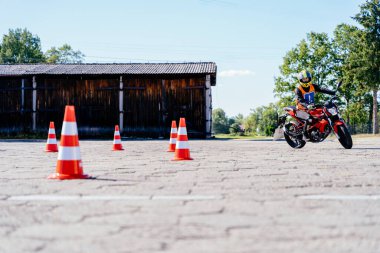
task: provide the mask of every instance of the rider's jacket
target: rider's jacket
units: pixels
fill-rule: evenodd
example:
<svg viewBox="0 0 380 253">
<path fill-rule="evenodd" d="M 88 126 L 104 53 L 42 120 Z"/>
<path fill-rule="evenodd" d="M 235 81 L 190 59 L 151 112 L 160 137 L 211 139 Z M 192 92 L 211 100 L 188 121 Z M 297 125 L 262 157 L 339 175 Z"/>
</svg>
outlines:
<svg viewBox="0 0 380 253">
<path fill-rule="evenodd" d="M 296 97 L 297 109 L 302 110 L 306 109 L 305 108 L 303 104 L 307 105 L 316 103 L 315 102 L 315 94 L 316 92 L 320 92 L 325 94 L 334 95 L 335 93 L 336 92 L 326 89 L 322 88 L 315 84 L 310 84 L 310 86 L 306 88 L 300 85 L 295 89 Z"/>
</svg>

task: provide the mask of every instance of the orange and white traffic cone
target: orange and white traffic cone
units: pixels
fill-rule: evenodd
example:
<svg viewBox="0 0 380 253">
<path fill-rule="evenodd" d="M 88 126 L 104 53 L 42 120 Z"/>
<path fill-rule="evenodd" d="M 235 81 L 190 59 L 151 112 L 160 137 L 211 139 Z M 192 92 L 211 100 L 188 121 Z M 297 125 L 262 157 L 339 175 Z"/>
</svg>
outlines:
<svg viewBox="0 0 380 253">
<path fill-rule="evenodd" d="M 117 125 L 115 125 L 114 139 L 113 142 L 113 149 L 111 150 L 115 151 L 119 151 L 124 150 L 122 146 L 120 133 L 119 130 L 119 126 Z"/>
<path fill-rule="evenodd" d="M 48 137 L 45 150 L 47 152 L 58 152 L 58 148 L 57 143 L 55 131 L 54 122 L 50 122 L 49 130 L 48 133 Z"/>
<path fill-rule="evenodd" d="M 177 130 L 176 121 L 173 120 L 172 122 L 170 136 L 169 144 L 169 148 L 168 148 L 167 152 L 175 152 L 176 142 L 177 134 Z"/>
<path fill-rule="evenodd" d="M 75 110 L 74 106 L 65 106 L 65 112 L 64 119 L 61 133 L 61 137 L 56 168 L 56 173 L 52 174 L 47 178 L 52 179 L 58 179 L 62 180 L 67 179 L 84 179 L 91 178 L 87 175 L 83 175 L 83 170 L 80 152 L 78 135 L 76 119 L 75 114 Z"/>
<path fill-rule="evenodd" d="M 190 156 L 190 152 L 189 147 L 187 133 L 186 127 L 185 118 L 180 118 L 180 122 L 179 124 L 177 140 L 176 141 L 175 156 L 173 160 L 177 161 L 178 160 L 193 160 Z"/>
</svg>

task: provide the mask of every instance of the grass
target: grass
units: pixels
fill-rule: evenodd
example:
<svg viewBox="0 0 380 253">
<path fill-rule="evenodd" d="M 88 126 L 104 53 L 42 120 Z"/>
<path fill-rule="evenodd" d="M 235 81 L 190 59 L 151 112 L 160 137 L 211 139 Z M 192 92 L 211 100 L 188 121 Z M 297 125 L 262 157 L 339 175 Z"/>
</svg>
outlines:
<svg viewBox="0 0 380 253">
<path fill-rule="evenodd" d="M 255 136 L 251 135 L 247 136 L 232 135 L 228 134 L 216 134 L 215 137 L 217 139 L 251 139 L 258 140 L 267 139 L 271 139 L 274 137 L 262 136 Z M 372 135 L 374 134 L 355 134 L 357 135 L 352 135 L 353 138 L 379 138 L 380 136 L 380 134 Z M 334 138 L 333 133 L 330 137 L 330 138 Z"/>
<path fill-rule="evenodd" d="M 380 137 L 380 134 L 375 134 L 377 135 L 371 134 L 356 134 L 351 136 L 354 138 L 367 138 Z"/>
</svg>

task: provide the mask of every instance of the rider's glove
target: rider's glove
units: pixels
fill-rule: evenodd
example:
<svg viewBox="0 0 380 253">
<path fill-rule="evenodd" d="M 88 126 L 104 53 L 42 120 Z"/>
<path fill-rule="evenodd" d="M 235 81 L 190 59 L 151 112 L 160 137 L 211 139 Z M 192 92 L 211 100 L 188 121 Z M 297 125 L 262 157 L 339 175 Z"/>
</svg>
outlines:
<svg viewBox="0 0 380 253">
<path fill-rule="evenodd" d="M 307 109 L 310 110 L 316 109 L 314 108 L 316 107 L 312 104 L 308 105 L 307 104 Z"/>
</svg>

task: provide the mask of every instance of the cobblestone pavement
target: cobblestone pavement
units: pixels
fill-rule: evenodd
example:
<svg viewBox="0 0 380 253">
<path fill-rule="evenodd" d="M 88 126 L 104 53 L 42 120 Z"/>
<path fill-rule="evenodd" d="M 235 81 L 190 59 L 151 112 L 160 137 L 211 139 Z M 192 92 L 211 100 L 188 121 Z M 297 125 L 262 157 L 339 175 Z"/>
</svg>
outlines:
<svg viewBox="0 0 380 253">
<path fill-rule="evenodd" d="M 332 139 L 320 144 L 307 144 L 302 150 L 293 150 L 284 142 L 241 140 L 195 140 L 190 142 L 192 161 L 170 161 L 174 153 L 167 153 L 168 141 L 124 141 L 125 152 L 111 152 L 112 141 L 80 141 L 82 158 L 85 173 L 98 177 L 92 180 L 54 181 L 45 178 L 54 172 L 57 154 L 43 152 L 45 142 L 0 141 L 0 252 L 92 252 L 259 252 L 380 252 L 380 138 L 375 138 L 354 139 L 354 149 L 344 150 L 337 141 Z M 332 199 L 307 199 L 309 195 L 332 196 Z"/>
</svg>

